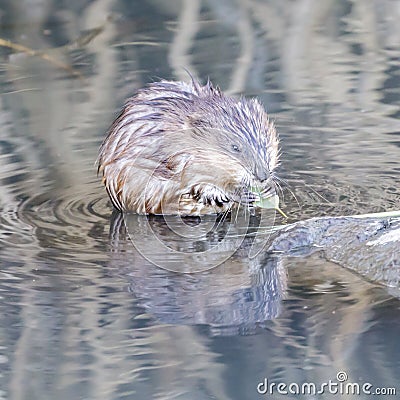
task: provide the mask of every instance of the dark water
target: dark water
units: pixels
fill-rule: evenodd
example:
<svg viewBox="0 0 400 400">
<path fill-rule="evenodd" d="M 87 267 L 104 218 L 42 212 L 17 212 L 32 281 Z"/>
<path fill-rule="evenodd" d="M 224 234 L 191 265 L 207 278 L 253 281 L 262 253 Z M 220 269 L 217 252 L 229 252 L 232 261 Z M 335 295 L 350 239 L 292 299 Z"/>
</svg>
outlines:
<svg viewBox="0 0 400 400">
<path fill-rule="evenodd" d="M 64 1 L 0 1 L 0 37 L 43 52 L 74 71 L 48 61 L 0 47 L 0 399 L 244 399 L 273 398 L 256 392 L 259 382 L 319 383 L 335 381 L 340 370 L 347 374 L 349 382 L 385 388 L 397 387 L 397 394 L 388 398 L 399 398 L 400 354 L 400 301 L 390 290 L 330 262 L 319 251 L 308 257 L 247 257 L 251 242 L 235 243 L 240 231 L 213 253 L 208 246 L 219 241 L 178 240 L 167 230 L 177 221 L 130 219 L 127 231 L 137 239 L 135 248 L 120 217 L 111 215 L 111 208 L 95 170 L 96 151 L 119 106 L 135 89 L 158 78 L 187 79 L 185 68 L 203 80 L 209 77 L 229 94 L 257 95 L 269 111 L 280 133 L 282 152 L 280 176 L 287 181 L 282 205 L 291 222 L 313 216 L 334 216 L 400 210 L 400 48 L 400 9 L 397 1 L 205 1 Z M 76 41 L 86 30 L 103 28 L 87 45 Z M 156 236 L 169 246 L 167 251 L 153 240 Z M 310 394 L 285 398 L 314 398 Z M 207 269 L 210 260 L 220 266 Z M 324 398 L 339 398 L 325 391 Z M 363 394 L 349 398 L 368 398 Z M 222 254 L 226 261 L 215 259 Z"/>
</svg>

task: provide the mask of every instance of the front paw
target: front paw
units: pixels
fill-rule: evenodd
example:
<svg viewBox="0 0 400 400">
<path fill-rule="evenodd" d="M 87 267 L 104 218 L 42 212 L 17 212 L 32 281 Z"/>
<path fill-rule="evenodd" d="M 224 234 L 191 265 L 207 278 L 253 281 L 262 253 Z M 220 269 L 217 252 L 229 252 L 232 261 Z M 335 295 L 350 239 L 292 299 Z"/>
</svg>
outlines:
<svg viewBox="0 0 400 400">
<path fill-rule="evenodd" d="M 218 188 L 210 185 L 203 186 L 196 186 L 192 188 L 191 194 L 193 199 L 206 205 L 222 207 L 228 203 L 230 203 L 230 199 L 229 199 L 228 195 Z"/>
<path fill-rule="evenodd" d="M 246 190 L 244 190 L 241 194 L 240 199 L 240 203 L 243 204 L 251 206 L 254 203 L 260 200 L 260 196 L 256 193 Z"/>
</svg>

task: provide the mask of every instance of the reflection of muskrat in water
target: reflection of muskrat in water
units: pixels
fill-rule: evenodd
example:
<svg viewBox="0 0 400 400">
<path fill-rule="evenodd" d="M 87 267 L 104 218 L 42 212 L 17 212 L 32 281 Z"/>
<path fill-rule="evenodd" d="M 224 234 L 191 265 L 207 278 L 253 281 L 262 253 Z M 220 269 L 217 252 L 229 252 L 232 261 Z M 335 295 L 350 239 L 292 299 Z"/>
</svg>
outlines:
<svg viewBox="0 0 400 400">
<path fill-rule="evenodd" d="M 224 212 L 240 204 L 248 206 L 258 200 L 260 195 L 266 197 L 274 193 L 273 172 L 278 163 L 278 140 L 276 132 L 264 109 L 257 100 L 237 99 L 225 96 L 209 82 L 204 87 L 192 79 L 191 83 L 163 81 L 152 84 L 129 99 L 109 130 L 108 135 L 101 146 L 98 160 L 99 170 L 103 175 L 103 181 L 114 205 L 118 210 L 138 213 L 195 215 Z"/>
</svg>

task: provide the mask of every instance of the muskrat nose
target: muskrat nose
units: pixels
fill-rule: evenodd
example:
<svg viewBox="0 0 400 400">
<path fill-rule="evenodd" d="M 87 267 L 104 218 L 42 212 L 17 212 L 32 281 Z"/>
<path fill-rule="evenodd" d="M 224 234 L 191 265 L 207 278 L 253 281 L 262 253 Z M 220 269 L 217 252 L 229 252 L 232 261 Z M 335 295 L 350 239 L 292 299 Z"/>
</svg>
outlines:
<svg viewBox="0 0 400 400">
<path fill-rule="evenodd" d="M 262 183 L 268 180 L 269 176 L 270 176 L 269 172 L 265 170 L 265 168 L 260 167 L 256 169 L 256 174 L 255 174 L 257 179 Z"/>
</svg>

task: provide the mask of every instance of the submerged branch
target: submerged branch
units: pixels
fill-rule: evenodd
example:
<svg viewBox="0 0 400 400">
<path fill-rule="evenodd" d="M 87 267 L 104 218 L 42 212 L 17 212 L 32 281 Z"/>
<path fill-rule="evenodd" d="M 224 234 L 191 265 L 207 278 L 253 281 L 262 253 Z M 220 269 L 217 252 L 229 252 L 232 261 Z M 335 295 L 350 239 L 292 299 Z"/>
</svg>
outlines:
<svg viewBox="0 0 400 400">
<path fill-rule="evenodd" d="M 81 35 L 75 40 L 68 44 L 57 48 L 49 49 L 47 51 L 43 51 L 35 50 L 29 47 L 16 43 L 12 42 L 9 40 L 0 38 L 0 46 L 5 47 L 11 49 L 16 52 L 20 52 L 28 55 L 34 57 L 38 57 L 66 71 L 75 77 L 82 79 L 83 77 L 81 73 L 69 65 L 52 56 L 47 52 L 52 50 L 69 49 L 81 48 L 87 45 L 92 41 L 104 30 L 105 24 L 101 26 L 97 27 L 85 32 Z"/>
<path fill-rule="evenodd" d="M 26 46 L 16 43 L 0 38 L 0 46 L 6 47 L 18 52 L 22 52 L 31 56 L 38 57 L 49 62 L 57 67 L 67 71 L 72 75 L 76 77 L 82 78 L 82 76 L 79 72 L 75 70 L 70 66 L 54 58 L 48 54 L 42 51 L 37 51 Z"/>
</svg>

